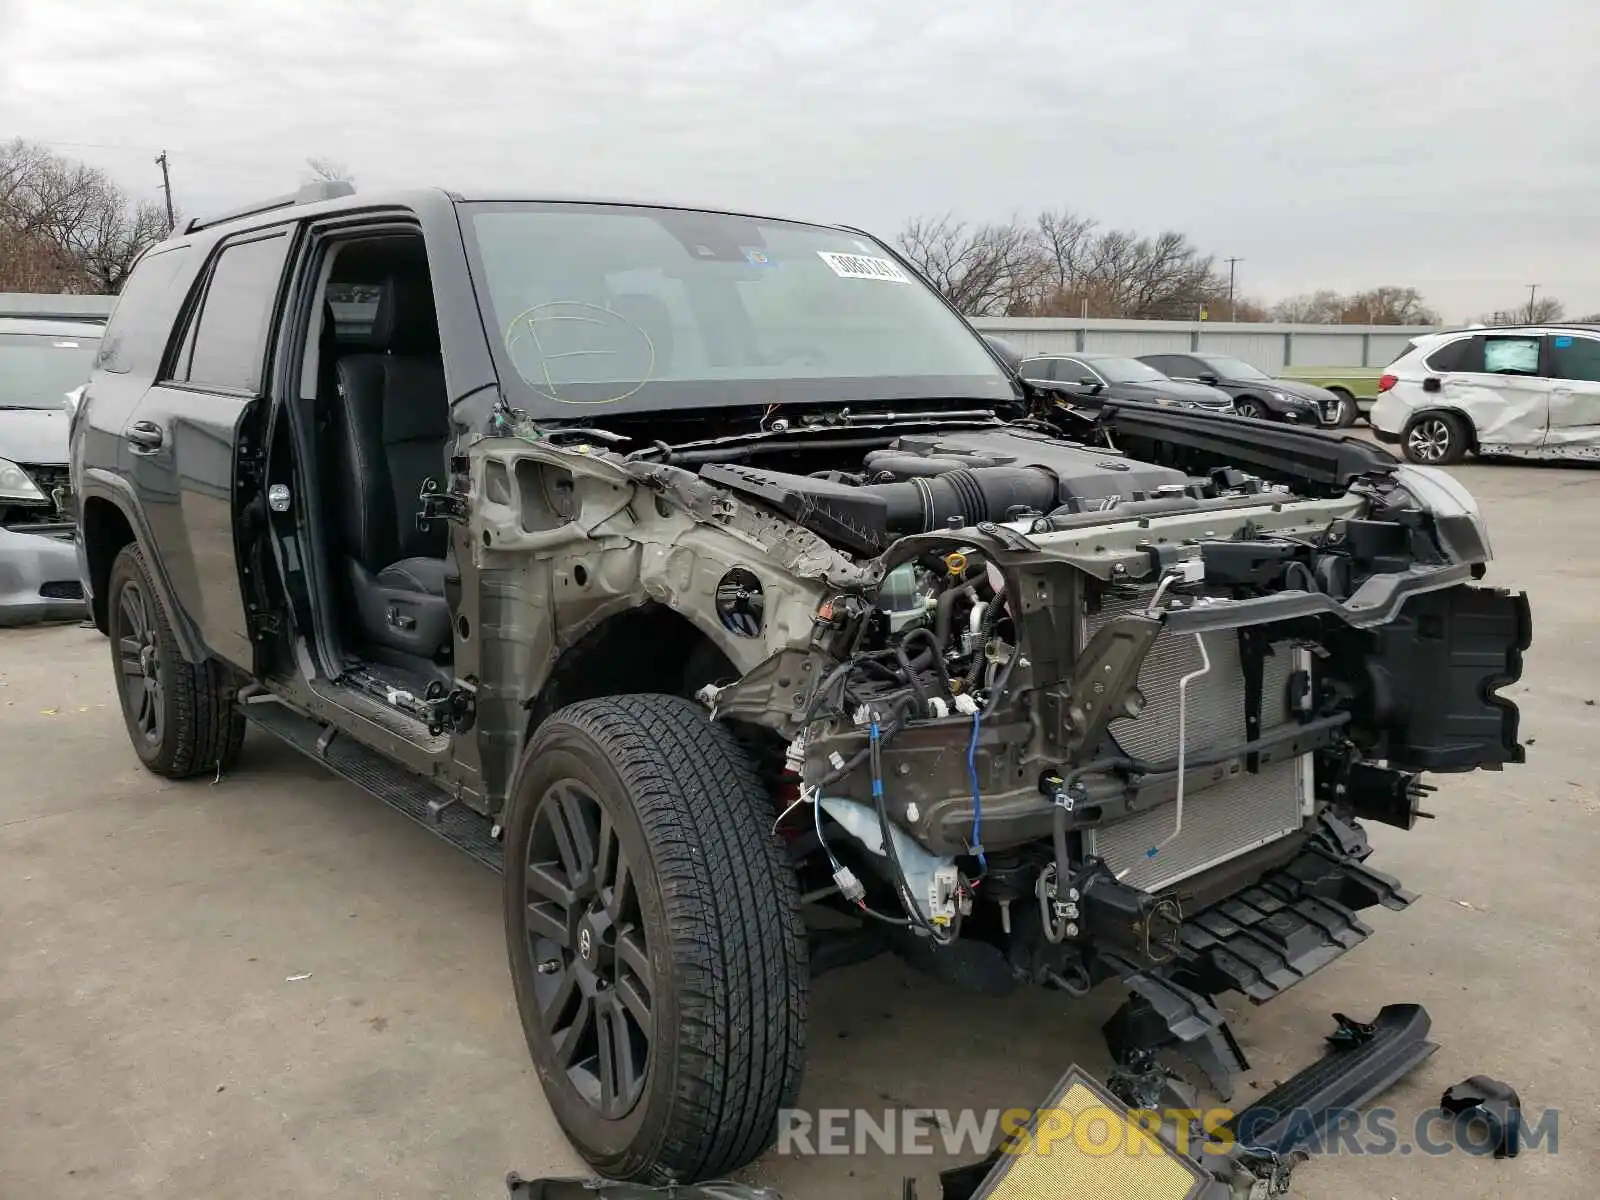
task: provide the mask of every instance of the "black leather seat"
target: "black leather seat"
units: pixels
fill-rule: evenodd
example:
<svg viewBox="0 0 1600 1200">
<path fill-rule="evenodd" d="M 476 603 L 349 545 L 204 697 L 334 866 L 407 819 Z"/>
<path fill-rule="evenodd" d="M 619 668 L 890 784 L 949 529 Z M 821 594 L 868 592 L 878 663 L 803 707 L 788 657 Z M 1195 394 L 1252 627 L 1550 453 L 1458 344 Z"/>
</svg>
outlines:
<svg viewBox="0 0 1600 1200">
<path fill-rule="evenodd" d="M 334 419 L 338 473 L 334 513 L 343 572 L 357 627 L 368 643 L 436 661 L 449 655 L 452 643 L 450 613 L 445 596 L 448 538 L 442 519 L 419 529 L 420 496 L 426 480 L 444 481 L 449 430 L 448 408 L 433 299 L 425 271 L 391 275 L 382 288 L 373 334 L 374 351 L 342 356 L 336 365 L 339 398 Z"/>
</svg>

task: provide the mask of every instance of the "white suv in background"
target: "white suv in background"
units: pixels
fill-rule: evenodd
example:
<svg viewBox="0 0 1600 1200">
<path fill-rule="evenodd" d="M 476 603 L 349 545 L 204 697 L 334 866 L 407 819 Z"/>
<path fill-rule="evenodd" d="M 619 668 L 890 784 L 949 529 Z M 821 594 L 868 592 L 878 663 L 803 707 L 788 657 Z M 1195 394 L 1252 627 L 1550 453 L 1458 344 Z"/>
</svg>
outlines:
<svg viewBox="0 0 1600 1200">
<path fill-rule="evenodd" d="M 1387 443 L 1400 445 L 1408 461 L 1431 465 L 1455 463 L 1467 453 L 1535 458 L 1600 460 L 1600 327 L 1548 325 L 1473 329 L 1424 336 L 1413 340 L 1382 376 L 1370 420 L 1377 438 Z"/>
</svg>

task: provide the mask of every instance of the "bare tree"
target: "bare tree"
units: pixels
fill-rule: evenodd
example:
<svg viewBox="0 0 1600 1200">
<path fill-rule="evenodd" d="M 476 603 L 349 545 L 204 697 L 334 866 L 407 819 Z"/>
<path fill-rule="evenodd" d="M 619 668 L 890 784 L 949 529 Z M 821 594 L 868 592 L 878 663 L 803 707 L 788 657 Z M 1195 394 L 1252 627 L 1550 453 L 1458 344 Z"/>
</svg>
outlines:
<svg viewBox="0 0 1600 1200">
<path fill-rule="evenodd" d="M 1574 323 L 1585 324 L 1595 324 L 1600 325 L 1600 311 L 1595 312 L 1573 318 Z"/>
<path fill-rule="evenodd" d="M 1150 237 L 1125 229 L 1101 229 L 1093 219 L 1062 209 L 1044 212 L 1031 223 L 971 225 L 950 215 L 914 221 L 900 234 L 899 245 L 931 283 L 964 312 L 978 316 L 1005 315 L 1194 320 L 1204 311 L 1246 321 L 1273 319 L 1301 323 L 1436 324 L 1439 320 L 1415 288 L 1384 286 L 1349 295 L 1326 289 L 1284 300 L 1270 309 L 1252 300 L 1235 296 L 1229 309 L 1227 277 L 1216 270 L 1214 257 L 1201 252 L 1184 234 L 1172 229 Z"/>
<path fill-rule="evenodd" d="M 1347 296 L 1340 323 L 1382 325 L 1433 325 L 1439 323 L 1439 315 L 1427 305 L 1416 288 L 1385 285 Z"/>
<path fill-rule="evenodd" d="M 1345 298 L 1335 291 L 1324 289 L 1317 292 L 1290 297 L 1280 301 L 1271 308 L 1272 319 L 1284 322 L 1302 324 L 1338 324 L 1347 306 Z"/>
<path fill-rule="evenodd" d="M 913 221 L 898 237 L 901 250 L 931 284 L 964 313 L 976 316 L 1005 315 L 1026 309 L 1029 297 L 1037 294 L 1044 265 L 1027 231 L 1016 223 L 973 226 L 948 216 Z"/>
<path fill-rule="evenodd" d="M 1539 324 L 1559 322 L 1565 319 L 1565 305 L 1559 298 L 1547 296 L 1484 315 L 1479 318 L 1480 323 L 1491 325 Z M 1596 316 L 1578 319 L 1578 323 L 1587 323 L 1596 320 Z"/>
<path fill-rule="evenodd" d="M 168 233 L 164 208 L 153 202 L 135 203 L 102 171 L 59 156 L 42 147 L 18 139 L 0 147 L 0 288 L 113 294 L 119 291 L 139 256 Z"/>
<path fill-rule="evenodd" d="M 1096 221 L 1063 210 L 1042 212 L 1036 220 L 1033 237 L 1043 263 L 1042 280 L 1048 291 L 1037 298 L 1036 303 L 1041 309 L 1053 307 L 1057 298 L 1068 296 L 1075 290 L 1086 269 L 1086 260 L 1092 244 Z"/>
<path fill-rule="evenodd" d="M 312 181 L 341 182 L 354 185 L 354 177 L 347 165 L 341 161 L 327 157 L 313 156 L 305 160 Z"/>
</svg>

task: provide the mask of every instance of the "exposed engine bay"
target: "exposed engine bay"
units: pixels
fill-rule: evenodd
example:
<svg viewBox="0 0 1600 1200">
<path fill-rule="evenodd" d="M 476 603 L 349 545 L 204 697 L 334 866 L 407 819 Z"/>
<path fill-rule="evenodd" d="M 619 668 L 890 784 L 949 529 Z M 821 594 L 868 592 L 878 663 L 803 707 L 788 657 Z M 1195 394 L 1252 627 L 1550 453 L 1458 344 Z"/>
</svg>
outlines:
<svg viewBox="0 0 1600 1200">
<path fill-rule="evenodd" d="M 610 496 L 640 485 L 695 516 L 695 568 L 644 575 L 644 592 L 682 609 L 695 601 L 675 583 L 716 572 L 711 611 L 733 647 L 767 651 L 700 692 L 714 716 L 771 740 L 785 809 L 778 822 L 808 895 L 861 920 L 862 933 L 942 977 L 990 993 L 1031 981 L 1081 995 L 1105 977 L 1121 977 L 1133 996 L 1108 1031 L 1128 1096 L 1155 1096 L 1154 1049 L 1180 1044 L 1222 1091 L 1244 1060 L 1210 998 L 1231 989 L 1262 1002 L 1366 938 L 1360 909 L 1410 903 L 1397 882 L 1369 868 L 1362 818 L 1408 828 L 1422 817 L 1423 775 L 1520 763 L 1516 707 L 1495 691 L 1518 677 L 1531 630 L 1525 597 L 1474 586 L 1492 553 L 1472 497 L 1445 474 L 1408 466 L 1363 440 L 1197 413 L 1110 404 L 1072 438 L 1040 421 L 871 422 L 838 436 L 726 447 L 717 439 L 626 453 L 586 445 L 587 462 L 613 473 Z M 638 506 L 585 505 L 579 471 L 568 522 L 640 541 Z M 816 970 L 836 948 L 818 944 Z"/>
</svg>

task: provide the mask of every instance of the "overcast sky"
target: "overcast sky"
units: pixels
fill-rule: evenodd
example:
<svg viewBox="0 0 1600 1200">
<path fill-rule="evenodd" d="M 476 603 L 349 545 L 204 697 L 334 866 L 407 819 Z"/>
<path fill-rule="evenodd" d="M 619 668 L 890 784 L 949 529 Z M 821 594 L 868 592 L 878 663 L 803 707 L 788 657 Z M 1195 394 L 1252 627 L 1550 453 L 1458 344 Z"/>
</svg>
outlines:
<svg viewBox="0 0 1600 1200">
<path fill-rule="evenodd" d="M 341 160 L 363 189 L 413 184 L 697 201 L 861 225 L 889 237 L 914 215 L 949 212 L 984 221 L 1061 206 L 1144 231 L 1176 227 L 1219 256 L 1239 256 L 1240 291 L 1267 300 L 1310 289 L 1414 284 L 1450 320 L 1525 301 L 1530 282 L 1565 300 L 1571 313 L 1600 310 L 1600 2 L 1585 0 L 1511 4 L 1486 0 L 1231 0 L 1077 0 L 1050 5 L 996 0 L 657 0 L 653 3 L 448 0 L 0 0 L 0 138 L 21 134 L 106 168 L 134 192 L 155 194 L 155 151 L 168 148 L 179 205 L 200 212 L 293 188 L 309 154 Z"/>
</svg>

